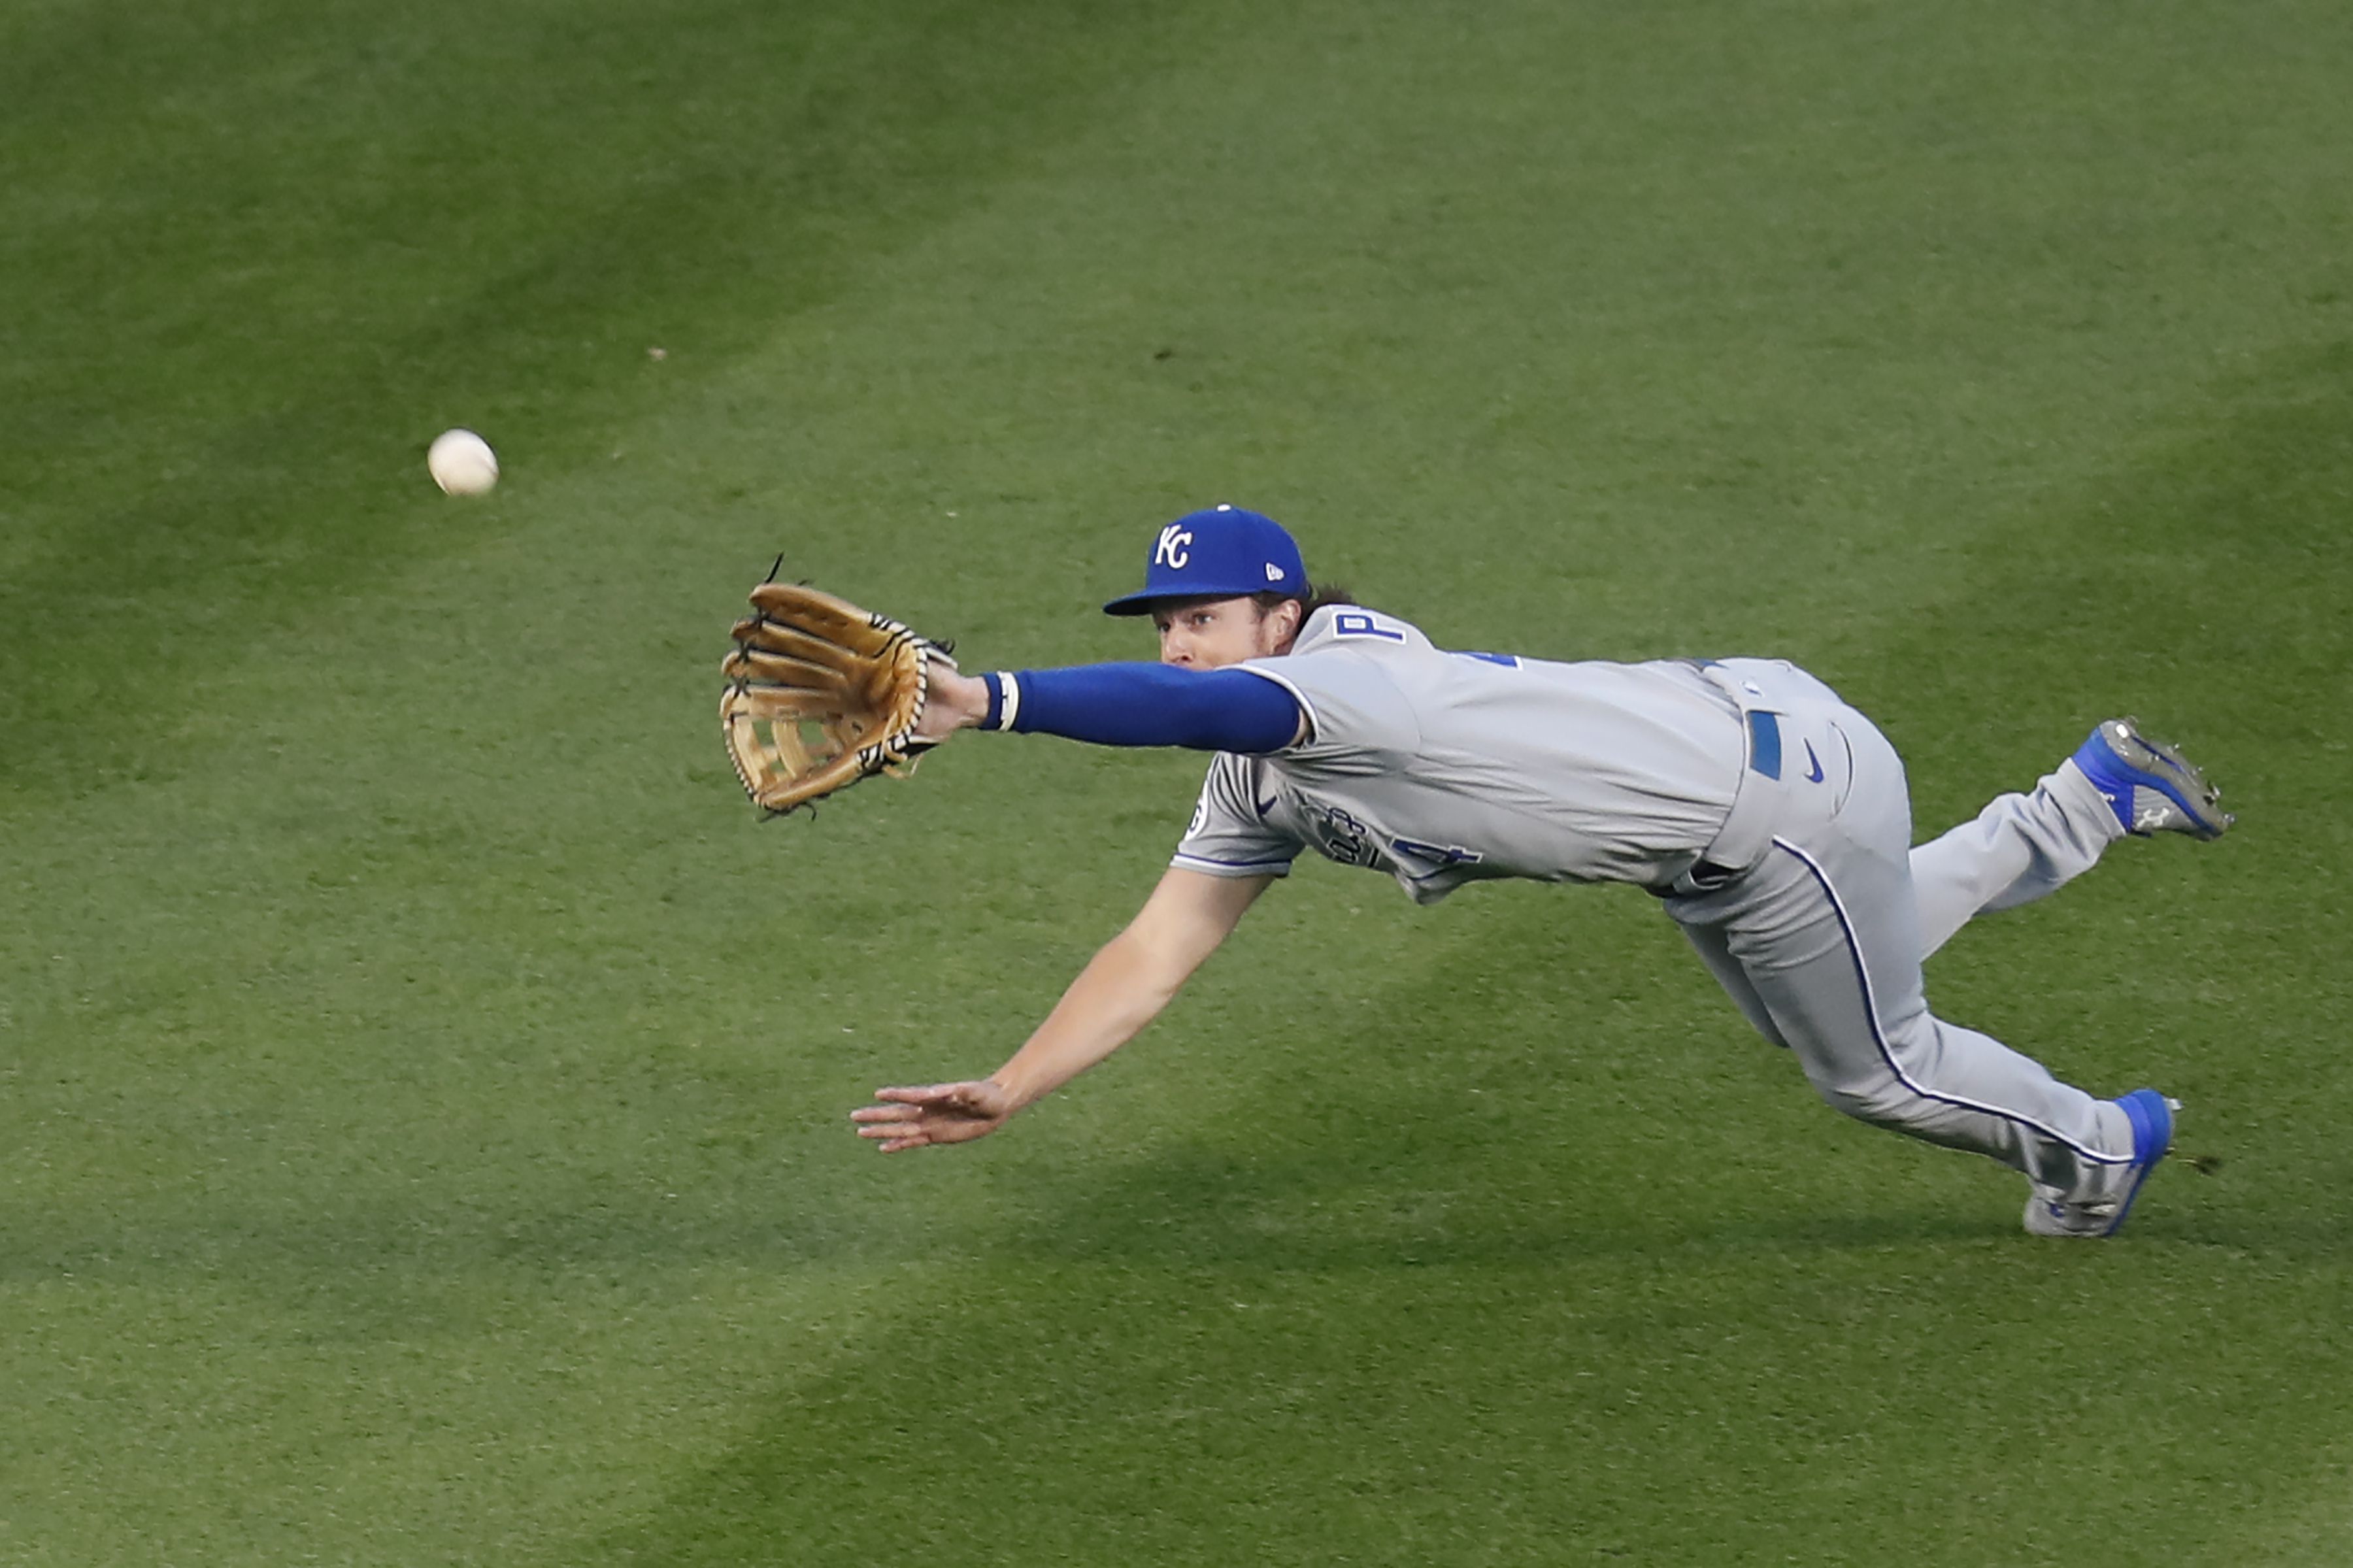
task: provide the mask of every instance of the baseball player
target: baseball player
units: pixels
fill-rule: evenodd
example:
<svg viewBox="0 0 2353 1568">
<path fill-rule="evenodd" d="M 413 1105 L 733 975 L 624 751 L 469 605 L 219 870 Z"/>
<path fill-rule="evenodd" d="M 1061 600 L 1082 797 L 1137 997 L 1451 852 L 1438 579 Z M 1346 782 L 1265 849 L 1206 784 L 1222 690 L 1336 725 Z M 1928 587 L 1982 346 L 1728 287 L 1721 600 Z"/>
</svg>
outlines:
<svg viewBox="0 0 2353 1568">
<path fill-rule="evenodd" d="M 2171 1142 L 2174 1103 L 2152 1089 L 2098 1100 L 1989 1037 L 1935 1016 L 1924 995 L 1922 963 L 1976 914 L 2039 899 L 2084 871 L 2118 837 L 2171 831 L 2212 839 L 2232 824 L 2199 770 L 2123 720 L 2107 721 L 2031 791 L 2000 796 L 1974 819 L 1915 849 L 1904 766 L 1878 728 L 1819 679 L 1785 661 L 1757 658 L 1568 663 L 1438 648 L 1413 625 L 1311 588 L 1296 542 L 1267 516 L 1221 506 L 1169 522 L 1153 539 L 1144 587 L 1104 606 L 1113 616 L 1150 615 L 1159 632 L 1160 661 L 938 678 L 922 733 L 941 739 L 962 728 L 1050 733 L 1100 744 L 1188 747 L 1214 752 L 1192 820 L 1161 880 L 1133 921 L 1099 952 L 1027 1042 L 987 1079 L 883 1089 L 852 1121 L 884 1153 L 979 1138 L 1113 1052 L 1148 1023 L 1303 849 L 1389 875 L 1419 904 L 1485 878 L 1632 882 L 1654 894 L 1755 1028 L 1792 1053 L 1823 1100 L 1870 1123 L 2002 1161 L 2029 1178 L 2025 1228 L 2041 1237 L 2112 1236 Z"/>
</svg>

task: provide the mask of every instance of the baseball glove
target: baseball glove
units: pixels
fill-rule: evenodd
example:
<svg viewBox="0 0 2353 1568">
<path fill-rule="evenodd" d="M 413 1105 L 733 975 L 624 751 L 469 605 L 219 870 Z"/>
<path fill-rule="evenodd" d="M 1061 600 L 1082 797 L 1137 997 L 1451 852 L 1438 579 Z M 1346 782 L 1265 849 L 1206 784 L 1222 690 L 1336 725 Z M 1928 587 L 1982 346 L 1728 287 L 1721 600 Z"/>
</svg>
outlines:
<svg viewBox="0 0 2353 1568">
<path fill-rule="evenodd" d="M 735 647 L 722 665 L 727 682 L 720 707 L 724 740 L 737 774 L 752 801 L 768 814 L 783 814 L 881 772 L 905 777 L 919 753 L 936 742 L 916 738 L 934 664 L 955 668 L 946 648 L 893 620 L 807 586 L 770 581 L 752 590 L 753 614 L 733 626 Z"/>
</svg>

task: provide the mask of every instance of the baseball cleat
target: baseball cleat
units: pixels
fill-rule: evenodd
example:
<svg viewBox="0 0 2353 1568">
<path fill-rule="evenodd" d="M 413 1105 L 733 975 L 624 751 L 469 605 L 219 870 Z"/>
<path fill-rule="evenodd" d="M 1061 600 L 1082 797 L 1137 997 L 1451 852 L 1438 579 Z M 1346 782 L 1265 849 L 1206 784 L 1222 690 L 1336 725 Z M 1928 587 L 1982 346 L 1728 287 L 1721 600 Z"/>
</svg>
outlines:
<svg viewBox="0 0 2353 1568">
<path fill-rule="evenodd" d="M 2138 731 L 2137 720 L 2127 717 L 2102 721 L 2073 755 L 2073 761 L 2103 796 L 2127 834 L 2145 837 L 2162 831 L 2182 832 L 2201 839 L 2218 838 L 2236 819 L 2219 808 L 2219 793 L 2198 769 L 2169 746 L 2148 740 Z"/>
<path fill-rule="evenodd" d="M 2141 1089 L 2115 1101 L 2126 1110 L 2133 1134 L 2133 1158 L 2125 1189 L 2119 1197 L 2089 1203 L 2069 1201 L 2062 1190 L 2036 1184 L 2024 1210 L 2024 1228 L 2032 1235 L 2066 1238 L 2098 1238 L 2114 1235 L 2126 1221 L 2134 1202 L 2150 1173 L 2170 1150 L 2175 1102 L 2154 1089 Z"/>
</svg>

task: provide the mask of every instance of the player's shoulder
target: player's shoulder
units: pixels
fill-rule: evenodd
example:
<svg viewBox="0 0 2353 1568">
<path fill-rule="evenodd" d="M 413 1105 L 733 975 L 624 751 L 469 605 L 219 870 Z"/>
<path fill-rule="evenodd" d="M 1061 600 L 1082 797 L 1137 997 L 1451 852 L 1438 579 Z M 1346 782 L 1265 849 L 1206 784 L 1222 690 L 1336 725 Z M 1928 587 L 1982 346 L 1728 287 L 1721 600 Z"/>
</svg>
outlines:
<svg viewBox="0 0 2353 1568">
<path fill-rule="evenodd" d="M 1378 652 L 1387 649 L 1429 652 L 1436 651 L 1430 641 L 1418 627 L 1401 618 L 1368 607 L 1351 605 L 1320 606 L 1303 626 L 1289 652 L 1293 658 L 1338 650 Z"/>
<path fill-rule="evenodd" d="M 1446 684 L 1468 674 L 1504 668 L 1545 668 L 1551 662 L 1504 653 L 1440 648 L 1416 626 L 1394 615 L 1356 605 L 1335 605 L 1320 608 L 1309 620 L 1281 665 L 1301 660 L 1326 660 L 1365 668 L 1419 689 Z"/>
<path fill-rule="evenodd" d="M 1447 662 L 1418 628 L 1399 618 L 1356 605 L 1327 605 L 1314 612 L 1285 654 L 1245 661 L 1239 668 L 1283 687 L 1294 698 L 1306 722 L 1308 742 L 1286 750 L 1286 766 L 1335 754 L 1335 748 L 1353 756 L 1367 752 L 1401 752 L 1418 745 L 1420 731 L 1412 691 L 1429 687 L 1428 677 L 1413 673 L 1417 663 Z"/>
</svg>

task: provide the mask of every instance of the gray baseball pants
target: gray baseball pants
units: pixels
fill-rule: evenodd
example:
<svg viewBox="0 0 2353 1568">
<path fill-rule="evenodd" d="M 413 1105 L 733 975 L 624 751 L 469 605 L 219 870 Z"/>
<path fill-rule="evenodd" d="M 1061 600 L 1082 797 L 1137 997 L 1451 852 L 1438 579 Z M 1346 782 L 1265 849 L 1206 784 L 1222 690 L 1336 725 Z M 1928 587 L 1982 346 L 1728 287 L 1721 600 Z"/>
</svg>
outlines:
<svg viewBox="0 0 2353 1568">
<path fill-rule="evenodd" d="M 1770 846 L 1755 866 L 1720 888 L 1666 899 L 1666 907 L 1746 1017 L 1768 1039 L 1790 1048 L 1819 1093 L 1839 1110 L 1926 1141 L 1989 1155 L 2081 1202 L 2120 1191 L 2133 1151 L 2129 1123 L 2122 1109 L 2057 1079 L 2044 1067 L 1986 1035 L 1936 1017 L 1926 1000 L 1921 963 L 1977 913 L 2039 899 L 2090 867 L 2122 828 L 2072 762 L 2042 779 L 2031 794 L 2002 795 L 1978 817 L 1915 849 L 1907 784 L 1900 757 L 1873 724 L 1816 679 L 1779 661 L 1727 660 L 1780 725 L 1781 771 Z"/>
</svg>

